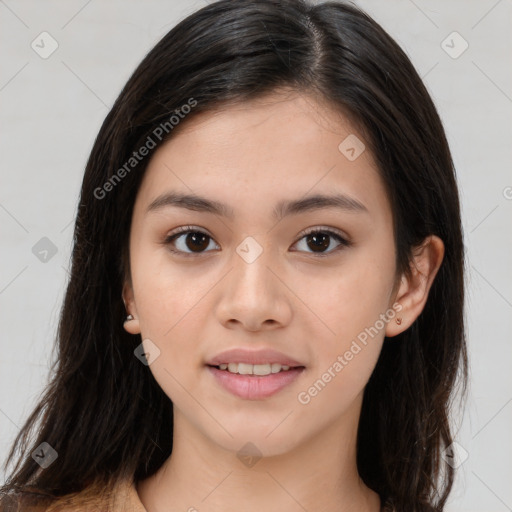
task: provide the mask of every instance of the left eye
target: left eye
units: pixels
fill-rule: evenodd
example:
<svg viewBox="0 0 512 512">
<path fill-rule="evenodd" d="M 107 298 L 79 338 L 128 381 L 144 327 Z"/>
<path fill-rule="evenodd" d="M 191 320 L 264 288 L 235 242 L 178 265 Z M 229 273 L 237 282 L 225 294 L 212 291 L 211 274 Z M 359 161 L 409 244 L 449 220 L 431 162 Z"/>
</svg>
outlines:
<svg viewBox="0 0 512 512">
<path fill-rule="evenodd" d="M 197 229 L 186 228 L 182 228 L 178 233 L 172 234 L 165 239 L 164 244 L 170 246 L 170 250 L 175 253 L 194 254 L 198 255 L 204 252 L 211 252 L 207 250 L 213 242 L 215 248 L 219 248 L 208 234 Z M 305 233 L 295 244 L 299 245 L 304 240 L 307 247 L 312 250 L 311 252 L 323 256 L 341 248 L 350 246 L 350 242 L 339 234 L 333 231 L 325 229 L 316 229 Z M 332 239 L 337 241 L 338 245 L 332 248 Z"/>
<path fill-rule="evenodd" d="M 304 240 L 307 247 L 312 248 L 314 253 L 317 253 L 321 255 L 328 254 L 344 247 L 348 247 L 351 243 L 339 234 L 330 230 L 320 229 L 316 230 L 310 231 L 300 238 L 297 244 Z M 336 240 L 339 244 L 329 251 L 323 249 L 329 249 L 331 246 L 332 239 Z"/>
</svg>

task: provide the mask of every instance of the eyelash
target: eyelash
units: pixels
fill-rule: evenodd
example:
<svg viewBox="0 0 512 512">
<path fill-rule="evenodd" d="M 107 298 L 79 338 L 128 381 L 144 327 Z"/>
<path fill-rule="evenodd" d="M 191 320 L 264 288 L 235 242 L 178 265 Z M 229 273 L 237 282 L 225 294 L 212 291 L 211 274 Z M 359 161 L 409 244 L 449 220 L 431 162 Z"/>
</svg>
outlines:
<svg viewBox="0 0 512 512">
<path fill-rule="evenodd" d="M 313 234 L 317 234 L 321 233 L 326 234 L 338 241 L 340 244 L 328 252 L 321 253 L 307 252 L 307 254 L 311 254 L 321 258 L 329 256 L 337 251 L 352 245 L 352 243 L 339 233 L 328 228 L 310 228 L 300 234 L 294 245 L 307 236 Z M 195 253 L 186 252 L 174 249 L 171 245 L 174 240 L 185 234 L 194 233 L 199 233 L 205 235 L 213 240 L 211 236 L 203 230 L 193 226 L 182 226 L 167 236 L 163 241 L 163 245 L 169 246 L 169 250 L 174 253 L 186 257 L 197 257 L 212 251 L 206 251 Z"/>
</svg>

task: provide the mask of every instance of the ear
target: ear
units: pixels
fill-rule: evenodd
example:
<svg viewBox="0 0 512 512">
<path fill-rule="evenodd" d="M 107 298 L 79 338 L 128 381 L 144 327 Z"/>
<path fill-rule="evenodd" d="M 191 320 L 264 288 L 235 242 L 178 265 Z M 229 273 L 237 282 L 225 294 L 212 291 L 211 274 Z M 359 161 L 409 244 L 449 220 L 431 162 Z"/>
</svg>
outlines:
<svg viewBox="0 0 512 512">
<path fill-rule="evenodd" d="M 405 274 L 402 274 L 400 285 L 393 302 L 402 305 L 394 320 L 387 323 L 385 334 L 388 337 L 396 336 L 410 327 L 423 310 L 426 303 L 431 286 L 440 267 L 444 256 L 444 243 L 439 237 L 432 235 L 424 240 L 420 245 L 413 250 L 413 256 L 410 268 L 410 277 Z M 395 320 L 401 318 L 400 324 Z"/>
<path fill-rule="evenodd" d="M 133 334 L 140 334 L 141 332 L 136 308 L 135 303 L 133 289 L 131 284 L 127 279 L 123 286 L 122 296 L 125 307 L 128 315 L 132 315 L 133 319 L 127 319 L 124 323 L 124 328 L 128 333 Z"/>
</svg>

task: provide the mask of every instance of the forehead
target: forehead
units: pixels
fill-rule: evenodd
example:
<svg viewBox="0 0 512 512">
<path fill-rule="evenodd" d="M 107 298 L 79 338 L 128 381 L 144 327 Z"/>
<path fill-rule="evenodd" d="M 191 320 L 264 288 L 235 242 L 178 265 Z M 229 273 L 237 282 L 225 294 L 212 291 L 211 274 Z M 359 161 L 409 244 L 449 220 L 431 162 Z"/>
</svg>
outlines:
<svg viewBox="0 0 512 512">
<path fill-rule="evenodd" d="M 281 89 L 254 99 L 222 104 L 216 108 L 196 114 L 189 120 L 185 119 L 176 131 L 176 135 L 166 144 L 171 147 L 178 138 L 189 143 L 200 142 L 204 144 L 229 147 L 231 140 L 233 146 L 245 143 L 254 145 L 256 141 L 265 142 L 267 147 L 275 149 L 305 142 L 325 132 L 338 133 L 357 133 L 356 129 L 349 120 L 347 115 L 312 93 L 299 92 L 294 90 Z M 325 141 L 327 145 L 333 141 Z"/>
<path fill-rule="evenodd" d="M 364 138 L 346 116 L 332 106 L 318 100 L 307 94 L 287 91 L 273 93 L 257 99 L 195 114 L 190 120 L 184 119 L 175 134 L 152 155 L 136 201 L 147 206 L 158 195 L 168 190 L 200 194 L 230 205 L 237 204 L 258 213 L 267 204 L 269 209 L 284 198 L 297 198 L 309 193 L 339 192 L 351 195 L 375 210 L 390 210 L 384 186 L 370 151 L 364 148 Z"/>
</svg>

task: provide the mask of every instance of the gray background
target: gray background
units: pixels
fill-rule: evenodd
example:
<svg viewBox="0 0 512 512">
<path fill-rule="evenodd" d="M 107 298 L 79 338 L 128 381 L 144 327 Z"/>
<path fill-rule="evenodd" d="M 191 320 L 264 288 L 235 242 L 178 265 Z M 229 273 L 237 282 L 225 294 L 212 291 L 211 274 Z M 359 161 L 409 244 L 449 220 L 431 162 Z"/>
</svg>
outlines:
<svg viewBox="0 0 512 512">
<path fill-rule="evenodd" d="M 179 20 L 205 4 L 205 0 L 153 1 L 28 1 L 0 0 L 0 106 L 2 119 L 0 213 L 1 236 L 0 307 L 2 331 L 0 363 L 0 456 L 2 462 L 15 435 L 38 400 L 47 378 L 49 364 L 54 360 L 53 341 L 66 281 L 72 238 L 72 227 L 85 162 L 102 121 L 126 80 L 149 49 Z M 456 439 L 468 457 L 462 465 L 447 511 L 512 511 L 512 379 L 511 372 L 512 267 L 509 262 L 512 245 L 511 113 L 512 109 L 511 38 L 512 0 L 387 0 L 361 0 L 356 3 L 368 11 L 404 48 L 426 83 L 441 114 L 454 157 L 460 184 L 468 263 L 467 325 L 471 368 L 470 396 L 463 416 L 455 414 L 459 427 Z M 45 60 L 31 47 L 32 41 L 39 52 L 51 50 L 51 39 L 39 35 L 46 30 L 57 43 L 59 48 Z M 467 41 L 469 48 L 458 56 Z"/>
</svg>

